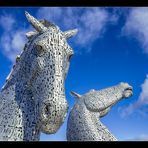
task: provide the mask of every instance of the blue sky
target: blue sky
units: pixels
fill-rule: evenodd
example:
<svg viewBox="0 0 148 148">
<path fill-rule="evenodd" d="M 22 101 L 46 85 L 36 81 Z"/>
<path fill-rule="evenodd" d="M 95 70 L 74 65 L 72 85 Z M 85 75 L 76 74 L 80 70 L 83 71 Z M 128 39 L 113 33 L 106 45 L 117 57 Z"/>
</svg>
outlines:
<svg viewBox="0 0 148 148">
<path fill-rule="evenodd" d="M 127 99 L 121 101 L 116 104 L 109 113 L 109 114 L 102 118 L 101 120 L 119 140 L 148 140 L 148 108 L 147 110 L 148 102 L 148 18 L 148 8 L 125 8 L 115 7 L 111 8 L 103 7 L 59 7 L 21 7 L 23 8 L 15 7 L 11 8 L 1 7 L 0 10 L 0 88 L 5 83 L 5 79 L 9 73 L 14 62 L 16 55 L 20 53 L 26 41 L 25 33 L 33 29 L 27 21 L 24 14 L 25 9 L 27 11 L 39 19 L 43 19 L 44 18 L 55 23 L 64 31 L 69 29 L 78 28 L 79 30 L 77 35 L 68 41 L 75 53 L 71 60 L 70 68 L 68 74 L 65 85 L 66 89 L 66 95 L 70 108 L 71 109 L 75 102 L 74 98 L 70 96 L 69 92 L 72 90 L 81 94 L 85 93 L 91 89 L 100 89 L 115 85 L 121 82 L 126 82 L 133 86 L 134 95 Z M 66 118 L 65 122 L 56 134 L 50 135 L 41 134 L 41 141 L 66 141 Z"/>
</svg>

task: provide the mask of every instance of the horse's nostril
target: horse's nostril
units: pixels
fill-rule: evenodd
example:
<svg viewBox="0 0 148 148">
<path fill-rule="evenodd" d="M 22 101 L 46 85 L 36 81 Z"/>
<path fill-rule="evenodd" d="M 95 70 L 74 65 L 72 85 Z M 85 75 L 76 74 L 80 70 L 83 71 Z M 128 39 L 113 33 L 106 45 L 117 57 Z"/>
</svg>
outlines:
<svg viewBox="0 0 148 148">
<path fill-rule="evenodd" d="M 48 113 L 49 110 L 47 105 L 45 108 L 45 112 Z"/>
<path fill-rule="evenodd" d="M 50 115 L 50 109 L 51 105 L 50 104 L 46 104 L 48 105 L 45 105 L 44 112 L 46 116 Z"/>
<path fill-rule="evenodd" d="M 129 87 L 124 90 L 126 91 L 127 90 L 131 90 L 132 92 L 133 88 L 131 87 Z"/>
</svg>

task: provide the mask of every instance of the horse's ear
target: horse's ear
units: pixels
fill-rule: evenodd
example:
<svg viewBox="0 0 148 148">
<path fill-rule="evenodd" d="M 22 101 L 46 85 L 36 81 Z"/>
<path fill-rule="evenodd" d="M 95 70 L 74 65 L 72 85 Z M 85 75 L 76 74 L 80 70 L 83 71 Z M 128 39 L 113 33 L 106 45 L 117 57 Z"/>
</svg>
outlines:
<svg viewBox="0 0 148 148">
<path fill-rule="evenodd" d="M 31 32 L 27 32 L 26 35 L 27 38 L 30 39 L 34 36 L 38 34 L 37 33 L 36 31 L 29 31 Z"/>
<path fill-rule="evenodd" d="M 74 97 L 80 99 L 81 97 L 82 96 L 77 93 L 72 91 L 69 93 Z"/>
<path fill-rule="evenodd" d="M 47 27 L 46 27 L 40 22 L 35 18 L 29 14 L 29 13 L 25 11 L 26 19 L 27 17 L 28 22 L 30 22 L 32 26 L 37 30 L 35 31 L 42 32 L 43 32 L 47 30 Z"/>
<path fill-rule="evenodd" d="M 74 30 L 69 30 L 64 32 L 65 38 L 67 39 L 77 34 L 78 30 L 79 29 L 72 29 Z"/>
</svg>

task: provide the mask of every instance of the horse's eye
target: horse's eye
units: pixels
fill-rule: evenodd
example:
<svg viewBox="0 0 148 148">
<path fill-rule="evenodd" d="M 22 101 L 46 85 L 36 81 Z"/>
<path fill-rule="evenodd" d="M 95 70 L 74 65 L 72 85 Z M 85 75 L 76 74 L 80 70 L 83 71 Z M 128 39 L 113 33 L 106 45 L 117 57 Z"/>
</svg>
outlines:
<svg viewBox="0 0 148 148">
<path fill-rule="evenodd" d="M 40 45 L 36 45 L 35 48 L 37 55 L 41 56 L 44 52 L 44 50 L 42 46 Z"/>
<path fill-rule="evenodd" d="M 72 55 L 69 55 L 68 60 L 69 62 L 73 54 L 71 54 Z"/>
</svg>

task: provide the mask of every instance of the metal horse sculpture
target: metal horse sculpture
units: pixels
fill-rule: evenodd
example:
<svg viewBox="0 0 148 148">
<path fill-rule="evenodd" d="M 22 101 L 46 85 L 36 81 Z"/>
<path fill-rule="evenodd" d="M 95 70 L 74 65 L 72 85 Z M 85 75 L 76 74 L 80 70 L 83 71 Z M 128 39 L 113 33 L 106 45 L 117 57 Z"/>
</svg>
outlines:
<svg viewBox="0 0 148 148">
<path fill-rule="evenodd" d="M 39 21 L 32 16 L 27 12 L 25 12 L 27 18 L 35 30 L 26 34 L 28 41 L 25 45 L 24 49 L 20 56 L 17 56 L 16 63 L 13 67 L 0 93 L 0 140 L 6 141 L 10 140 L 15 141 L 38 141 L 40 136 L 40 132 L 43 132 L 49 134 L 55 133 L 60 127 L 64 121 L 68 109 L 68 105 L 65 96 L 64 82 L 68 71 L 71 56 L 73 55 L 73 51 L 71 47 L 67 44 L 67 39 L 71 37 L 77 33 L 77 29 L 62 32 L 59 27 L 45 20 Z"/>
<path fill-rule="evenodd" d="M 117 140 L 104 125 L 100 122 L 99 118 L 105 116 L 109 111 L 112 106 L 119 101 L 124 98 L 129 98 L 132 94 L 132 87 L 126 83 L 121 83 L 117 85 L 109 88 L 103 89 L 99 91 L 92 90 L 82 96 L 74 92 L 71 92 L 71 94 L 78 98 L 76 103 L 71 111 L 69 115 L 67 126 L 67 140 L 72 141 L 115 141 Z"/>
</svg>

